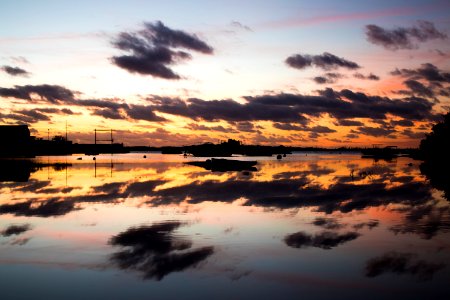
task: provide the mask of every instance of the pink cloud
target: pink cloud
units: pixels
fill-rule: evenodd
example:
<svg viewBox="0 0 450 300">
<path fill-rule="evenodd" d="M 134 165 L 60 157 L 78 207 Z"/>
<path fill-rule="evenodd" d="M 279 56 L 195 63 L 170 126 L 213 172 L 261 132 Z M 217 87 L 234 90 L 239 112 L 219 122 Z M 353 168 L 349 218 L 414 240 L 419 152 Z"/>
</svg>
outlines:
<svg viewBox="0 0 450 300">
<path fill-rule="evenodd" d="M 423 10 L 423 8 L 416 8 L 407 7 L 403 8 L 400 8 L 385 10 L 366 12 L 343 13 L 339 14 L 326 15 L 322 15 L 310 17 L 306 17 L 298 16 L 281 20 L 273 21 L 263 24 L 263 27 L 277 28 L 292 27 L 297 27 L 313 25 L 318 24 L 328 23 L 343 22 L 355 20 L 363 20 L 376 18 L 393 16 L 410 15 Z"/>
</svg>

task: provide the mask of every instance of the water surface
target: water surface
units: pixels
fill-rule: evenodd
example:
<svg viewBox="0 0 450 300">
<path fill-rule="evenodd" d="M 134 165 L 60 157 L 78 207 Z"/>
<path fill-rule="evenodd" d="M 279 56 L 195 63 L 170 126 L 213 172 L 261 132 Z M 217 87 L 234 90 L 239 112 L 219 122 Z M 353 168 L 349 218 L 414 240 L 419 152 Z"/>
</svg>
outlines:
<svg viewBox="0 0 450 300">
<path fill-rule="evenodd" d="M 278 161 L 275 157 L 237 158 L 258 161 L 256 172 L 212 172 L 183 162 L 201 159 L 153 153 L 97 156 L 95 161 L 90 156 L 42 157 L 36 159 L 41 165 L 22 165 L 14 171 L 3 168 L 0 185 L 0 287 L 3 299 L 205 299 L 300 299 L 381 299 L 444 299 L 450 293 L 450 203 L 439 190 L 433 188 L 419 170 L 420 162 L 403 157 L 390 162 L 361 159 L 359 154 L 330 154 L 296 153 Z"/>
</svg>

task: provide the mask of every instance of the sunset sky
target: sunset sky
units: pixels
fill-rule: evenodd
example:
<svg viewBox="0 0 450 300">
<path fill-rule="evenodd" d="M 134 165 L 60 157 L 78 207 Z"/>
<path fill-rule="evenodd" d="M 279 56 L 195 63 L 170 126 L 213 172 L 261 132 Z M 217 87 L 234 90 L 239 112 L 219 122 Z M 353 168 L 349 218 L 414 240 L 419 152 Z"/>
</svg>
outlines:
<svg viewBox="0 0 450 300">
<path fill-rule="evenodd" d="M 28 124 L 33 135 L 46 138 L 49 129 L 51 135 L 63 135 L 67 121 L 69 139 L 75 142 L 94 142 L 94 129 L 114 129 L 115 141 L 131 145 L 161 146 L 216 142 L 230 138 L 238 139 L 247 144 L 338 147 L 345 146 L 363 147 L 378 143 L 385 145 L 417 146 L 420 140 L 450 107 L 450 1 L 323 1 L 137 1 L 49 1 L 1 0 L 0 9 L 0 124 Z"/>
</svg>

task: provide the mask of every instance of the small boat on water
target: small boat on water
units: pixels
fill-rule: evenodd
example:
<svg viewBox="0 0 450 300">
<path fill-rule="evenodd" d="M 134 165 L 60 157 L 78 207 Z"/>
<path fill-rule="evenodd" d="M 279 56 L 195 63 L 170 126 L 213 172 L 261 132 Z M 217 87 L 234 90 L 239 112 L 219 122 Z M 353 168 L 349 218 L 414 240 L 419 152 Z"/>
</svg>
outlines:
<svg viewBox="0 0 450 300">
<path fill-rule="evenodd" d="M 226 159 L 220 159 L 212 158 L 205 161 L 198 161 L 186 162 L 186 164 L 192 165 L 196 166 L 201 167 L 207 170 L 224 172 L 227 171 L 256 171 L 255 165 L 257 164 L 257 161 L 246 161 Z"/>
</svg>

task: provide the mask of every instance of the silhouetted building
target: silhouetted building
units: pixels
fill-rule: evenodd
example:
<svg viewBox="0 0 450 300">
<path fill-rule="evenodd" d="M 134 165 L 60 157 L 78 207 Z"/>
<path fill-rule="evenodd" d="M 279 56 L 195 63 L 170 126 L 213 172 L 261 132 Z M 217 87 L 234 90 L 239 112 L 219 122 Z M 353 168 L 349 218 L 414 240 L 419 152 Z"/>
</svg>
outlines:
<svg viewBox="0 0 450 300">
<path fill-rule="evenodd" d="M 27 156 L 30 149 L 31 136 L 30 138 L 30 132 L 27 125 L 0 125 L 0 156 Z"/>
</svg>

